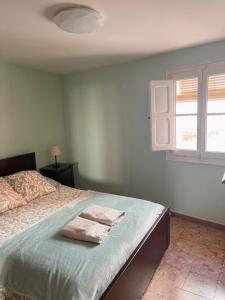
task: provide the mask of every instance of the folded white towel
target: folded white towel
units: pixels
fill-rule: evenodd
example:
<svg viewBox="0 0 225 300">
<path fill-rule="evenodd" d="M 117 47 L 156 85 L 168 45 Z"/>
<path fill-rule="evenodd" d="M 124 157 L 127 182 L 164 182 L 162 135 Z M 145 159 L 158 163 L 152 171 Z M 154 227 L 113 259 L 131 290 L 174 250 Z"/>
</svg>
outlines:
<svg viewBox="0 0 225 300">
<path fill-rule="evenodd" d="M 94 221 L 111 226 L 119 221 L 121 218 L 125 213 L 121 211 L 114 209 L 100 206 L 96 205 L 91 205 L 85 209 L 81 214 L 80 216 L 87 219 Z"/>
<path fill-rule="evenodd" d="M 85 241 L 87 241 L 100 244 L 107 236 L 110 229 L 110 227 L 105 225 L 100 224 L 96 222 L 79 217 L 77 217 L 65 225 L 60 231 L 62 235 L 70 238 Z"/>
</svg>

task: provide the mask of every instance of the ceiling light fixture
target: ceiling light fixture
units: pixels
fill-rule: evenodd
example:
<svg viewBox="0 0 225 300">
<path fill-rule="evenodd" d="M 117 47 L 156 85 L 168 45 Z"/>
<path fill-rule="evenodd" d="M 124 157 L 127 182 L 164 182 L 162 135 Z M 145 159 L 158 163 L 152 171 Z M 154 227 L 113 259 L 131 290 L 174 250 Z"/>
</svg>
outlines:
<svg viewBox="0 0 225 300">
<path fill-rule="evenodd" d="M 95 31 L 104 24 L 104 19 L 102 15 L 97 11 L 89 7 L 85 6 L 75 6 L 73 7 L 68 7 L 64 8 L 58 12 L 57 13 L 54 17 L 54 21 L 58 27 L 67 32 L 72 33 L 82 34 L 87 33 L 91 33 Z"/>
</svg>

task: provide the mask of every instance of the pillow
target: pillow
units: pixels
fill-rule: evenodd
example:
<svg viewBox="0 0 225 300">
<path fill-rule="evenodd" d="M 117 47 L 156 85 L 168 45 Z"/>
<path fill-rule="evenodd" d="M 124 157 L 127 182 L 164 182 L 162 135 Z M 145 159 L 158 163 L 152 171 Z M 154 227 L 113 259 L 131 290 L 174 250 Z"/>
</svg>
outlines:
<svg viewBox="0 0 225 300">
<path fill-rule="evenodd" d="M 15 192 L 13 189 L 5 179 L 1 177 L 0 180 L 0 213 L 2 213 L 8 210 L 22 206 L 26 204 L 26 202 L 22 197 L 22 196 Z"/>
<path fill-rule="evenodd" d="M 24 198 L 26 202 L 29 202 L 34 199 L 48 194 L 57 190 L 56 189 L 52 184 L 50 184 L 46 178 L 36 171 L 22 171 L 11 175 L 7 177 L 8 183 L 12 186 L 14 190 Z"/>
</svg>

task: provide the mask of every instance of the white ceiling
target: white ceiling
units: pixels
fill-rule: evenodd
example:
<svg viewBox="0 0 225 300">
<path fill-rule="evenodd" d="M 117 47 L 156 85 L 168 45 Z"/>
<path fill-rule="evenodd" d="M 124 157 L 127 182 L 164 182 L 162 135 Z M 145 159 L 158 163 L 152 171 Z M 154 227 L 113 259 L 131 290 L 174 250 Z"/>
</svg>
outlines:
<svg viewBox="0 0 225 300">
<path fill-rule="evenodd" d="M 12 62 L 55 73 L 66 73 L 74 71 L 89 69 L 126 61 L 148 55 L 175 49 L 218 40 L 225 39 L 225 0 L 82 0 L 78 1 L 70 0 L 0 0 L 0 58 Z M 89 5 L 103 13 L 106 17 L 105 25 L 96 33 L 79 35 L 63 32 L 51 21 L 52 16 L 62 5 L 78 4 Z"/>
</svg>

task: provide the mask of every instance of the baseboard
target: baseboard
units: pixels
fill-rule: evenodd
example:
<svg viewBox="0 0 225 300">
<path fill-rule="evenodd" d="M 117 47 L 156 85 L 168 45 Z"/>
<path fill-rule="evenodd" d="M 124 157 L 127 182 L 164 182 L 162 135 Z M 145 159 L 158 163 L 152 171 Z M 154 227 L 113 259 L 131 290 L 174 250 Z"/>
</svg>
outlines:
<svg viewBox="0 0 225 300">
<path fill-rule="evenodd" d="M 193 217 L 183 214 L 172 211 L 171 210 L 171 215 L 178 218 L 184 219 L 188 221 L 204 225 L 210 227 L 212 227 L 217 229 L 224 230 L 225 232 L 225 225 L 221 224 L 206 220 L 194 217 Z"/>
</svg>

